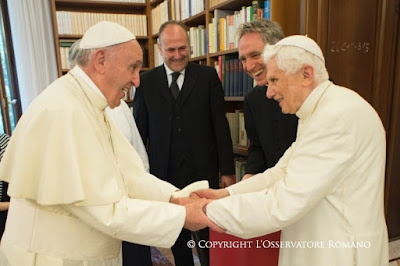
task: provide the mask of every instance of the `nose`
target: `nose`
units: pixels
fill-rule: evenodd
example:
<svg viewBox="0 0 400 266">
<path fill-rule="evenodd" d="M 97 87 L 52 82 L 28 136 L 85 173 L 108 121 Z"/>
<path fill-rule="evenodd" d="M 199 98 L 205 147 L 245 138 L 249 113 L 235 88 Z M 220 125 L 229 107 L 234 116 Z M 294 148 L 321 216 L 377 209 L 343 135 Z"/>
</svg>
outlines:
<svg viewBox="0 0 400 266">
<path fill-rule="evenodd" d="M 245 71 L 250 72 L 254 69 L 255 65 L 254 60 L 253 61 L 250 57 L 250 59 L 247 59 L 246 63 L 246 67 Z"/>
<path fill-rule="evenodd" d="M 178 49 L 175 49 L 173 53 L 173 58 L 179 58 L 180 57 L 180 53 Z"/>
<path fill-rule="evenodd" d="M 138 88 L 140 84 L 140 76 L 139 71 L 138 71 L 134 73 L 132 81 L 131 81 L 136 88 Z"/>
<path fill-rule="evenodd" d="M 266 97 L 270 99 L 272 99 L 274 97 L 275 93 L 274 88 L 273 90 L 272 86 L 268 86 L 267 90 L 266 91 Z"/>
</svg>

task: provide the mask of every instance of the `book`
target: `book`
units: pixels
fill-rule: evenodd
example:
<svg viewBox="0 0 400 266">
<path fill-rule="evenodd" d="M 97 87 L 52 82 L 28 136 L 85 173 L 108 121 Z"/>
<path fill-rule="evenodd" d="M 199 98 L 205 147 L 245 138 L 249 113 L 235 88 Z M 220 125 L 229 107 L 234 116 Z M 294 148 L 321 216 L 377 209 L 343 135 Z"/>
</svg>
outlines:
<svg viewBox="0 0 400 266">
<path fill-rule="evenodd" d="M 271 3 L 270 0 L 266 0 L 265 2 L 264 0 L 264 16 L 263 14 L 264 19 L 269 20 L 271 19 L 270 6 Z"/>
</svg>

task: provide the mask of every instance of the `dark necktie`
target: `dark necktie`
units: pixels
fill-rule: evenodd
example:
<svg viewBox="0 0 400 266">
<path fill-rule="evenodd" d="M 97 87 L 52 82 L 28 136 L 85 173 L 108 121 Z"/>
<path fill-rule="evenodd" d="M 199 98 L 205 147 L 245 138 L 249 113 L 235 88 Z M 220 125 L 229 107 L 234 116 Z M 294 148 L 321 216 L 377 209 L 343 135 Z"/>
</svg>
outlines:
<svg viewBox="0 0 400 266">
<path fill-rule="evenodd" d="M 171 92 L 174 98 L 177 99 L 179 92 L 179 88 L 177 82 L 177 80 L 180 74 L 180 72 L 175 72 L 173 73 L 172 74 L 172 81 L 170 87 Z"/>
</svg>

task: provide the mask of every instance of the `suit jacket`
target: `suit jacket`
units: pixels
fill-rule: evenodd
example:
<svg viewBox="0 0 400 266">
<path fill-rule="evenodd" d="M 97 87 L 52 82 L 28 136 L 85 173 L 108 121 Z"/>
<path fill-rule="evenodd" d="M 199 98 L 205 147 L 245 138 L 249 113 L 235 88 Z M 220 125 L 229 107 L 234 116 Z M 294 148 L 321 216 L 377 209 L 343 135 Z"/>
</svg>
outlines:
<svg viewBox="0 0 400 266">
<path fill-rule="evenodd" d="M 388 237 L 384 214 L 385 153 L 385 131 L 377 112 L 355 92 L 326 81 L 318 86 L 307 98 L 296 114 L 300 118 L 297 139 L 275 166 L 249 179 L 231 186 L 234 196 L 214 201 L 207 206 L 207 215 L 216 223 L 226 229 L 228 233 L 247 238 L 272 232 L 282 229 L 281 240 L 284 248 L 280 248 L 279 265 L 333 266 L 337 265 L 350 266 L 367 266 L 388 265 Z"/>
<path fill-rule="evenodd" d="M 211 187 L 218 187 L 218 171 L 223 175 L 229 175 L 234 173 L 232 145 L 228 123 L 225 116 L 223 91 L 222 86 L 215 70 L 210 67 L 189 63 L 185 71 L 185 79 L 178 98 L 174 99 L 169 88 L 164 64 L 141 74 L 141 84 L 137 89 L 134 102 L 134 114 L 138 128 L 143 140 L 147 144 L 150 167 L 150 172 L 163 180 L 170 181 L 172 177 L 168 176 L 172 168 L 179 169 L 180 164 L 189 164 L 193 171 L 189 171 L 180 175 L 188 175 L 184 184 L 177 184 L 178 187 L 199 180 L 208 179 Z"/>
<path fill-rule="evenodd" d="M 287 114 L 283 114 L 279 105 L 275 100 L 266 98 L 266 86 L 256 86 L 245 96 L 244 105 L 244 113 L 246 133 L 250 141 L 249 152 L 246 167 L 246 173 L 255 174 L 263 172 L 268 168 L 273 167 L 284 153 L 296 139 L 297 125 L 298 118 L 294 115 Z"/>
</svg>

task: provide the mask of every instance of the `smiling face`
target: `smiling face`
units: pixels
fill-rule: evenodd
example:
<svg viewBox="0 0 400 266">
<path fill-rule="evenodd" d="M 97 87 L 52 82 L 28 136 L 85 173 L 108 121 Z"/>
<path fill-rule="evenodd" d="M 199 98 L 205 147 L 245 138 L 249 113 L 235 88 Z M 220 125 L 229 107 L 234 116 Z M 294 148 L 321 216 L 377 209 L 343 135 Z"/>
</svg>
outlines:
<svg viewBox="0 0 400 266">
<path fill-rule="evenodd" d="M 257 85 L 261 86 L 265 86 L 267 82 L 267 78 L 266 77 L 267 73 L 265 64 L 262 55 L 265 45 L 266 45 L 262 39 L 260 33 L 256 32 L 247 33 L 242 36 L 239 42 L 238 48 L 239 54 L 239 58 L 243 64 L 243 68 L 255 81 Z"/>
<path fill-rule="evenodd" d="M 180 25 L 174 24 L 170 24 L 165 27 L 161 34 L 160 39 L 159 50 L 162 57 L 166 65 L 174 72 L 179 72 L 183 70 L 187 65 L 189 61 L 189 46 L 188 37 L 186 32 Z"/>
<path fill-rule="evenodd" d="M 284 71 L 280 69 L 277 65 L 275 58 L 271 58 L 268 62 L 267 67 L 268 71 L 267 75 L 268 87 L 266 94 L 268 98 L 272 98 L 279 103 L 283 113 L 288 114 L 295 114 L 300 108 L 312 90 L 309 86 L 309 72 L 311 70 L 306 67 L 301 69 L 295 73 L 291 74 L 288 74 Z"/>
<path fill-rule="evenodd" d="M 105 59 L 104 84 L 102 91 L 111 109 L 119 105 L 121 100 L 124 96 L 126 90 L 130 89 L 132 85 L 136 87 L 140 86 L 140 78 L 139 74 L 142 66 L 143 56 L 142 50 L 139 44 L 136 40 L 130 41 L 105 50 Z"/>
</svg>

